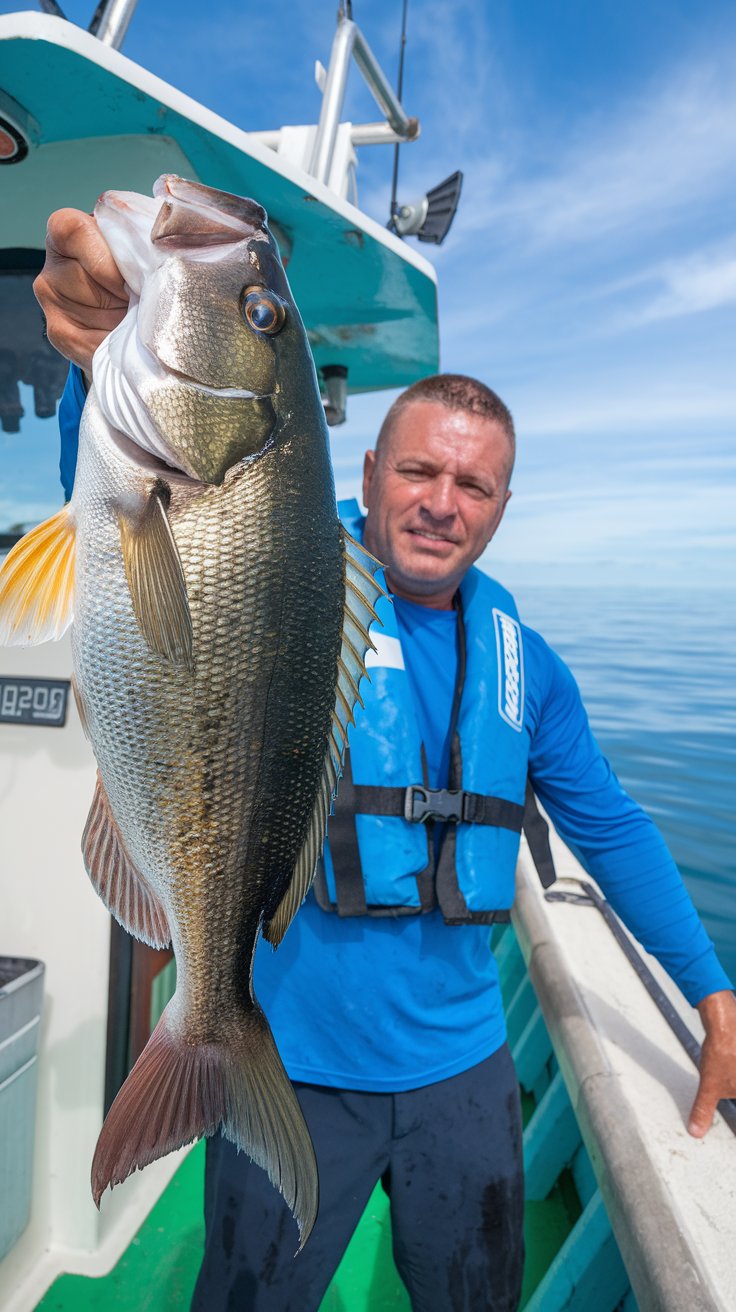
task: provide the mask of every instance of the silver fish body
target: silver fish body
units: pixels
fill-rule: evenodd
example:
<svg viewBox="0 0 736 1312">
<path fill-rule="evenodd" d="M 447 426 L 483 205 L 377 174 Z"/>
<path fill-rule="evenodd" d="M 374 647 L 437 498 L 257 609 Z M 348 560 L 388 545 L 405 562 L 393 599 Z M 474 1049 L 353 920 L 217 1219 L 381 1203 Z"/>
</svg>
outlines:
<svg viewBox="0 0 736 1312">
<path fill-rule="evenodd" d="M 338 522 L 325 422 L 307 340 L 260 206 L 168 177 L 157 184 L 157 203 L 110 193 L 101 199 L 98 218 L 133 292 L 129 316 L 94 357 L 94 385 L 83 414 L 75 492 L 62 527 L 75 535 L 72 636 L 77 697 L 99 767 L 97 790 L 83 840 L 85 863 L 97 890 L 122 924 L 153 945 L 173 944 L 177 965 L 177 991 L 107 1117 L 93 1162 L 93 1196 L 157 1157 L 218 1127 L 266 1169 L 293 1209 L 304 1242 L 317 1212 L 316 1168 L 306 1127 L 251 985 L 252 959 L 260 931 L 277 945 L 307 891 L 323 841 L 378 594 L 373 563 L 345 536 Z M 14 593 L 14 575 L 46 552 L 41 525 L 40 546 L 22 549 L 0 588 L 0 639 L 29 640 L 23 625 L 54 637 L 42 602 L 29 619 Z"/>
</svg>

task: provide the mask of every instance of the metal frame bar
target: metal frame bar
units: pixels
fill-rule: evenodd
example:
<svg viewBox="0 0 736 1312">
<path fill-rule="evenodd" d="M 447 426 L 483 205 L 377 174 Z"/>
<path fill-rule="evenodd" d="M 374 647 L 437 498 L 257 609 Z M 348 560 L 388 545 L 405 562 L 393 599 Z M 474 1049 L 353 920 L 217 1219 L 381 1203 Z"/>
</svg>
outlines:
<svg viewBox="0 0 736 1312">
<path fill-rule="evenodd" d="M 355 146 L 394 144 L 402 142 L 406 139 L 399 134 L 385 121 L 370 122 L 350 125 L 350 135 L 351 143 Z M 255 130 L 248 133 L 249 138 L 273 150 L 278 150 L 280 139 L 281 129 Z M 417 136 L 419 130 L 417 125 Z"/>
<path fill-rule="evenodd" d="M 101 42 L 115 49 L 119 49 L 123 42 L 130 22 L 137 5 L 138 0 L 107 0 L 98 18 L 96 13 L 93 23 L 95 23 L 94 34 Z"/>
<path fill-rule="evenodd" d="M 399 140 L 411 140 L 418 135 L 419 125 L 417 119 L 407 116 L 361 32 L 353 21 L 341 14 L 333 43 L 324 89 L 321 112 L 309 171 L 319 182 L 327 183 L 330 172 L 340 118 L 345 96 L 350 60 L 353 56 L 364 79 L 379 108 L 385 115 L 389 129 L 395 133 Z"/>
</svg>

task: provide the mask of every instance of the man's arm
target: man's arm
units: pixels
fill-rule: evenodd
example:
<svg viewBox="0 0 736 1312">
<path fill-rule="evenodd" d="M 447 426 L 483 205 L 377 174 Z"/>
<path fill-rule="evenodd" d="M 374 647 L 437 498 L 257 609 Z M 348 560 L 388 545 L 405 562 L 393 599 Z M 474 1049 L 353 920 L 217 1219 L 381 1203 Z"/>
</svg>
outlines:
<svg viewBox="0 0 736 1312">
<path fill-rule="evenodd" d="M 529 633 L 527 647 L 535 677 L 536 702 L 531 709 L 535 721 L 530 756 L 530 772 L 534 788 L 559 832 L 601 886 L 614 909 L 636 938 L 660 960 L 692 1005 L 697 1006 L 706 1031 L 700 1066 L 700 1084 L 687 1129 L 698 1138 L 708 1132 L 718 1100 L 736 1095 L 736 998 L 661 835 L 640 807 L 625 793 L 593 738 L 577 686 L 569 670 L 536 634 Z"/>
</svg>

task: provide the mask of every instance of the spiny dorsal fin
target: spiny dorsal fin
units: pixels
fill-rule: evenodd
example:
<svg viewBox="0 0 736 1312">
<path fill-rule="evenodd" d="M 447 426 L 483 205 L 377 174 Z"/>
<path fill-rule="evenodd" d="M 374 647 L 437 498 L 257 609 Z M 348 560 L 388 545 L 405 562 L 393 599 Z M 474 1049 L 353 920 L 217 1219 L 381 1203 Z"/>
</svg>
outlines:
<svg viewBox="0 0 736 1312">
<path fill-rule="evenodd" d="M 165 948 L 170 945 L 171 935 L 165 910 L 155 893 L 128 856 L 101 779 L 98 775 L 93 802 L 82 838 L 82 852 L 86 869 L 96 891 L 105 905 L 118 922 L 136 938 L 154 948 Z"/>
<path fill-rule="evenodd" d="M 75 529 L 69 505 L 25 535 L 11 550 L 0 568 L 0 645 L 15 646 L 29 646 L 60 638 L 72 622 L 74 593 Z"/>
<path fill-rule="evenodd" d="M 118 512 L 122 553 L 134 611 L 144 637 L 150 648 L 175 665 L 192 668 L 192 626 L 182 565 L 166 512 L 166 489 L 158 484 L 152 490 L 142 514 L 134 519 L 122 511 Z"/>
<path fill-rule="evenodd" d="M 288 888 L 274 915 L 264 930 L 264 936 L 274 947 L 278 946 L 311 885 L 317 861 L 323 848 L 328 819 L 336 793 L 344 759 L 348 725 L 354 722 L 353 715 L 356 702 L 362 705 L 359 689 L 361 677 L 366 677 L 365 656 L 369 647 L 375 650 L 369 634 L 371 622 L 380 622 L 375 609 L 378 598 L 387 595 L 374 576 L 383 566 L 363 547 L 342 527 L 345 591 L 342 639 L 336 670 L 336 700 L 319 791 L 307 833 Z"/>
</svg>

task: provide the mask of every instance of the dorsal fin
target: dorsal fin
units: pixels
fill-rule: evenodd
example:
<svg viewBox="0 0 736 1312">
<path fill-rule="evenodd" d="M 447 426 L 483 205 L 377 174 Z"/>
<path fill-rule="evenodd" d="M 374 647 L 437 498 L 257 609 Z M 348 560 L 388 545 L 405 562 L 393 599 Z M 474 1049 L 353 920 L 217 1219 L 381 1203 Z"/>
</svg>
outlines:
<svg viewBox="0 0 736 1312">
<path fill-rule="evenodd" d="M 30 531 L 14 545 L 0 568 L 0 645 L 15 646 L 29 646 L 60 638 L 73 619 L 75 540 L 75 528 L 70 506 L 66 505 L 59 512 Z"/>
<path fill-rule="evenodd" d="M 304 843 L 300 852 L 287 890 L 275 913 L 264 930 L 264 936 L 274 947 L 278 946 L 309 889 L 324 842 L 328 819 L 336 793 L 344 759 L 348 725 L 353 722 L 355 702 L 362 704 L 359 691 L 360 679 L 367 676 L 365 657 L 369 647 L 375 651 L 369 632 L 372 622 L 381 622 L 374 608 L 378 598 L 388 594 L 374 576 L 383 566 L 341 526 L 345 590 L 342 638 L 336 671 L 336 700 L 320 786 Z"/>
</svg>

